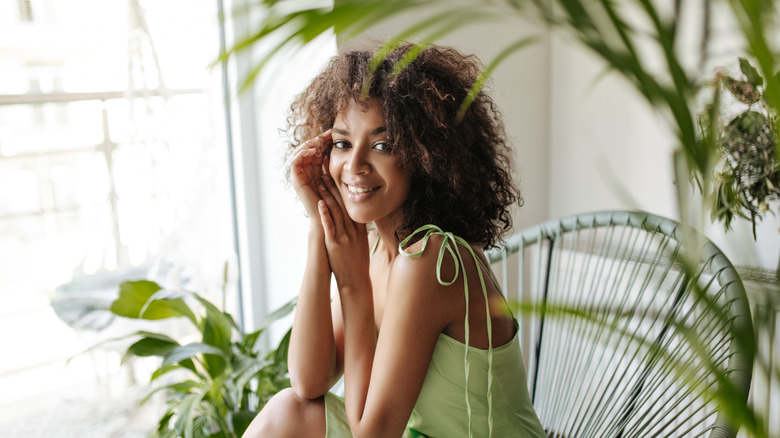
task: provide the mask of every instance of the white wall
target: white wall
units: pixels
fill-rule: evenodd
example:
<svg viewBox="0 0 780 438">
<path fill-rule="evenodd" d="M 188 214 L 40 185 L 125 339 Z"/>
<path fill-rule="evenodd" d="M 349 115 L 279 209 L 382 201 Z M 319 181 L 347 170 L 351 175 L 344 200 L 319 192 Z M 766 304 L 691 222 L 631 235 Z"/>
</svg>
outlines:
<svg viewBox="0 0 780 438">
<path fill-rule="evenodd" d="M 548 218 L 550 196 L 548 178 L 548 170 L 550 163 L 549 137 L 550 89 L 550 45 L 547 30 L 521 18 L 513 12 L 508 11 L 503 20 L 466 25 L 437 41 L 437 44 L 451 46 L 464 53 L 476 55 L 486 65 L 510 43 L 526 36 L 537 36 L 538 40 L 511 56 L 495 70 L 489 92 L 503 113 L 507 133 L 514 146 L 516 169 L 525 203 L 514 215 L 514 229 L 519 230 Z M 358 39 L 383 40 L 394 35 L 425 16 L 435 13 L 435 8 L 397 16 L 363 33 Z"/>
<path fill-rule="evenodd" d="M 677 217 L 672 167 L 672 155 L 675 139 L 672 131 L 649 108 L 629 83 L 615 73 L 604 75 L 604 64 L 588 51 L 556 35 L 551 42 L 552 62 L 550 161 L 548 180 L 550 187 L 550 216 L 555 217 L 603 209 L 639 209 L 670 217 Z"/>
<path fill-rule="evenodd" d="M 551 39 L 550 147 L 549 186 L 549 215 L 555 217 L 602 209 L 638 209 L 679 220 L 672 155 L 678 144 L 670 123 L 650 107 L 628 82 L 616 73 L 605 75 L 604 63 L 590 52 L 556 32 Z M 758 240 L 753 240 L 750 222 L 736 219 L 733 232 L 726 233 L 720 223 L 708 224 L 709 212 L 705 210 L 704 232 L 737 265 L 757 266 L 773 270 L 777 268 L 780 249 L 780 235 L 777 217 L 769 214 L 757 228 Z M 703 73 L 714 76 L 714 69 L 722 66 L 738 73 L 737 57 L 745 54 L 739 50 L 739 40 L 729 28 L 734 24 L 722 19 L 713 23 L 710 60 Z M 682 36 L 685 49 L 695 53 L 697 25 L 701 11 L 691 8 L 684 17 L 690 25 L 681 27 L 688 33 Z M 701 209 L 703 201 L 698 191 L 692 190 L 691 202 Z M 699 58 L 691 56 L 683 59 L 692 63 Z M 658 62 L 651 54 L 649 63 Z"/>
</svg>

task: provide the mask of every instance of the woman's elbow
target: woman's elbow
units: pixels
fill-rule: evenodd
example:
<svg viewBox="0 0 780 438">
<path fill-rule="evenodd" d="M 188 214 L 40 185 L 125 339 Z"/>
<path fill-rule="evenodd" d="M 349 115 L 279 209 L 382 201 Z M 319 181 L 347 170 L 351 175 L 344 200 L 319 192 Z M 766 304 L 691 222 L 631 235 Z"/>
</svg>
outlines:
<svg viewBox="0 0 780 438">
<path fill-rule="evenodd" d="M 321 397 L 325 395 L 329 389 L 328 385 L 314 382 L 306 382 L 305 379 L 302 381 L 291 377 L 291 385 L 294 392 L 303 399 L 308 400 L 313 400 Z"/>
<path fill-rule="evenodd" d="M 359 422 L 355 423 L 351 422 L 351 429 L 353 438 L 397 438 L 403 435 L 406 425 L 406 421 L 399 421 L 399 419 L 392 420 L 388 418 L 368 418 L 364 417 Z"/>
<path fill-rule="evenodd" d="M 395 431 L 391 432 L 388 428 L 374 427 L 369 427 L 371 426 L 361 428 L 357 431 L 353 430 L 353 438 L 397 438 L 403 434 L 403 428 L 399 431 Z"/>
</svg>

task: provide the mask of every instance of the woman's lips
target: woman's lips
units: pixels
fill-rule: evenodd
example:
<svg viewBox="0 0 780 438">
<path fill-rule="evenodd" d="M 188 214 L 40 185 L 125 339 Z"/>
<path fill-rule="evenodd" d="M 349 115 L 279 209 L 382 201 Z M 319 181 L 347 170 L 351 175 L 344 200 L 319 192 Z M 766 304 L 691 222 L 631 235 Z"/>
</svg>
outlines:
<svg viewBox="0 0 780 438">
<path fill-rule="evenodd" d="M 356 194 L 360 194 L 370 192 L 378 189 L 379 187 L 378 186 L 374 187 L 361 187 L 350 185 L 345 183 L 345 185 L 349 191 L 350 192 Z"/>
<path fill-rule="evenodd" d="M 376 191 L 381 186 L 375 186 L 371 187 L 365 186 L 357 186 L 343 183 L 346 189 L 345 196 L 352 201 L 357 202 L 364 201 L 371 197 Z"/>
</svg>

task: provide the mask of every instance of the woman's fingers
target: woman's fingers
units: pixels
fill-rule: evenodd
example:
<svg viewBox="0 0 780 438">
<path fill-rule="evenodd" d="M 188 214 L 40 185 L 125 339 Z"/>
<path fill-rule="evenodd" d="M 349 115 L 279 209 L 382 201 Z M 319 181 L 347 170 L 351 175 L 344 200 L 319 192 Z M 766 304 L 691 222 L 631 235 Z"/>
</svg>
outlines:
<svg viewBox="0 0 780 438">
<path fill-rule="evenodd" d="M 335 226 L 327 206 L 324 200 L 320 200 L 317 204 L 321 223 L 324 231 L 326 240 L 334 240 L 336 235 L 336 231 Z"/>
<path fill-rule="evenodd" d="M 332 143 L 331 136 L 331 131 L 327 130 L 321 134 L 303 143 L 294 150 L 289 161 L 294 185 L 300 187 L 311 184 L 316 184 L 320 178 L 322 173 L 321 169 L 324 163 L 327 152 Z"/>
<path fill-rule="evenodd" d="M 333 179 L 330 174 L 327 173 L 322 175 L 322 181 L 330 195 L 334 197 L 342 209 L 345 209 L 344 201 L 338 188 L 335 181 Z"/>
<path fill-rule="evenodd" d="M 325 184 L 321 182 L 318 186 L 319 195 L 325 203 L 336 228 L 336 232 L 338 233 L 344 229 L 346 215 L 341 205 L 335 198 L 340 196 L 337 192 L 336 196 L 331 194 Z"/>
<path fill-rule="evenodd" d="M 332 143 L 331 136 L 331 130 L 329 129 L 321 134 L 305 142 L 301 147 L 305 147 L 307 149 L 312 151 L 316 157 L 321 157 L 325 156 L 327 151 L 330 147 Z"/>
</svg>

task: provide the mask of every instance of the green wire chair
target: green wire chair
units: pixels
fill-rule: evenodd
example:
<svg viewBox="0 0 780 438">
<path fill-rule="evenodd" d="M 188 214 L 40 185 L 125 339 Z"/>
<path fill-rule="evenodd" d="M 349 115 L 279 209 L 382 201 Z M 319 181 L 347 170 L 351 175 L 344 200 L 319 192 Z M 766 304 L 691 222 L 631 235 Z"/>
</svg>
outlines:
<svg viewBox="0 0 780 438">
<path fill-rule="evenodd" d="M 736 437 L 735 421 L 726 415 L 727 409 L 745 407 L 750 384 L 753 353 L 753 335 L 750 311 L 742 283 L 730 262 L 712 243 L 698 235 L 698 243 L 688 244 L 678 223 L 646 213 L 612 211 L 578 215 L 544 223 L 512 236 L 503 247 L 487 253 L 508 300 L 520 303 L 520 337 L 526 358 L 529 390 L 538 414 L 549 437 L 573 438 L 636 437 Z"/>
</svg>

